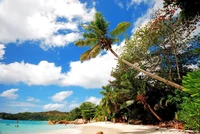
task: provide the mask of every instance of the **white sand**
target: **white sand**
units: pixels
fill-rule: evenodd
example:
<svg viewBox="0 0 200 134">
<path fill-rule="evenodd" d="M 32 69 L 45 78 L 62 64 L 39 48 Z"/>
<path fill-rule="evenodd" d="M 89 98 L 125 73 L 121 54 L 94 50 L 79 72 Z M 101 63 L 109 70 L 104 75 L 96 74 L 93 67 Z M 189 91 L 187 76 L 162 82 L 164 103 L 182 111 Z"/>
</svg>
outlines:
<svg viewBox="0 0 200 134">
<path fill-rule="evenodd" d="M 116 124 L 108 122 L 107 123 L 101 122 L 97 122 L 99 123 L 90 123 L 82 125 L 81 124 L 82 130 L 81 134 L 95 134 L 100 131 L 101 131 L 105 134 L 184 134 L 186 133 L 180 130 L 174 129 L 160 128 L 155 126 L 137 125 L 132 125 L 116 123 Z"/>
<path fill-rule="evenodd" d="M 69 128 L 59 130 L 51 131 L 52 132 L 36 133 L 39 134 L 95 134 L 100 131 L 104 132 L 102 133 L 105 134 L 186 134 L 184 131 L 175 129 L 160 128 L 155 126 L 137 125 L 131 125 L 116 123 L 116 124 L 108 122 L 107 123 L 103 122 L 96 122 L 94 123 L 90 123 L 81 125 L 77 125 L 74 127 L 69 129 Z"/>
</svg>

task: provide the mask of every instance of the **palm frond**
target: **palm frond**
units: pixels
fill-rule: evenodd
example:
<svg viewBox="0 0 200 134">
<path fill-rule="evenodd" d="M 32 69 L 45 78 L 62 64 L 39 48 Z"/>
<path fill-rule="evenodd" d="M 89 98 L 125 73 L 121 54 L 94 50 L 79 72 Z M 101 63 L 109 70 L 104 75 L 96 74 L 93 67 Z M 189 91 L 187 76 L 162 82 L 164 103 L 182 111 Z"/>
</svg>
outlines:
<svg viewBox="0 0 200 134">
<path fill-rule="evenodd" d="M 96 38 L 97 37 L 95 33 L 89 32 L 88 33 L 84 33 L 81 35 L 85 38 Z"/>
<path fill-rule="evenodd" d="M 103 30 L 98 28 L 96 25 L 91 22 L 90 24 L 82 26 L 84 30 L 85 30 L 89 33 L 93 33 L 93 37 L 95 35 L 99 37 L 103 36 L 104 34 Z"/>
<path fill-rule="evenodd" d="M 103 16 L 100 12 L 98 12 L 95 14 L 95 18 L 94 25 L 96 26 L 103 31 L 104 34 L 106 34 L 108 29 L 108 27 L 110 23 L 108 22 L 106 22 L 105 18 Z"/>
<path fill-rule="evenodd" d="M 122 22 L 120 23 L 119 23 L 115 29 L 111 31 L 110 35 L 113 36 L 117 36 L 123 33 L 129 28 L 131 24 L 128 22 Z"/>
<path fill-rule="evenodd" d="M 95 57 L 100 53 L 101 49 L 101 44 L 98 44 L 96 45 L 92 48 L 90 53 L 89 58 L 94 58 Z"/>
<path fill-rule="evenodd" d="M 77 46 L 92 46 L 98 43 L 99 39 L 97 38 L 88 38 L 84 40 L 79 40 L 73 43 Z"/>
<path fill-rule="evenodd" d="M 82 62 L 86 60 L 90 60 L 88 59 L 93 58 L 97 56 L 100 52 L 101 48 L 101 44 L 98 44 L 96 45 L 81 55 L 80 59 L 81 61 Z"/>
<path fill-rule="evenodd" d="M 120 42 L 121 41 L 117 38 L 113 38 L 111 39 L 113 44 L 114 43 Z"/>
<path fill-rule="evenodd" d="M 79 41 L 75 41 L 74 44 L 77 46 L 84 46 L 85 42 L 84 40 L 77 40 Z"/>
<path fill-rule="evenodd" d="M 94 45 L 98 43 L 99 41 L 99 39 L 97 38 L 87 38 L 85 41 L 85 46 L 88 46 Z M 86 45 L 86 44 L 87 44 L 88 45 Z"/>
</svg>

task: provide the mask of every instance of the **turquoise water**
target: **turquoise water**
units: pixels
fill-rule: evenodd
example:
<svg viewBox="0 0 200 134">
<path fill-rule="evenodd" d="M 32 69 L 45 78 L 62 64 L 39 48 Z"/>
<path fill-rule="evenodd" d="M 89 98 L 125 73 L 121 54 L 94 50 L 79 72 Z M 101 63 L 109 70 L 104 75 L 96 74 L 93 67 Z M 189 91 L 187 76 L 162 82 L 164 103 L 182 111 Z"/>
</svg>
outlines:
<svg viewBox="0 0 200 134">
<path fill-rule="evenodd" d="M 49 125 L 48 126 L 47 121 L 27 121 L 19 120 L 21 121 L 11 120 L 0 120 L 0 134 L 24 134 L 37 133 L 42 132 L 55 130 L 62 129 L 70 128 L 73 126 L 71 125 L 66 125 L 66 126 L 63 124 Z M 15 126 L 18 125 L 18 127 Z"/>
</svg>

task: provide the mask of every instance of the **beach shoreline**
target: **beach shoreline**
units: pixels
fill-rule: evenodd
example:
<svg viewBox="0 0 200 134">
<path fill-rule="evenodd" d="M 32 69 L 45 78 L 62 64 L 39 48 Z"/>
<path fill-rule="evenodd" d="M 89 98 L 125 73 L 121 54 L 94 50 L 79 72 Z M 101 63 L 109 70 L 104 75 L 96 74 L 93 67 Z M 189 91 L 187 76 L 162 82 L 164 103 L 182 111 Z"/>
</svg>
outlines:
<svg viewBox="0 0 200 134">
<path fill-rule="evenodd" d="M 92 123 L 76 125 L 71 128 L 69 128 L 48 132 L 36 133 L 39 134 L 67 134 L 96 134 L 101 131 L 104 133 L 102 134 L 186 134 L 187 131 L 180 130 L 176 129 L 168 128 L 161 128 L 157 126 L 139 125 L 132 125 L 119 123 L 103 122 L 96 122 Z"/>
</svg>

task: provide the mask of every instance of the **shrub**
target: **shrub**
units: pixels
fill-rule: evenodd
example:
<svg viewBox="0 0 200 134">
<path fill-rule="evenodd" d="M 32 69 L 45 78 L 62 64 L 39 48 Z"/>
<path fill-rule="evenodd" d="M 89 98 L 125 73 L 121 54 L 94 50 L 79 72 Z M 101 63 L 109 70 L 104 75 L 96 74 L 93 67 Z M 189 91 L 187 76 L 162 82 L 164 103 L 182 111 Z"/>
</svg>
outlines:
<svg viewBox="0 0 200 134">
<path fill-rule="evenodd" d="M 179 120 L 184 122 L 184 126 L 185 128 L 189 128 L 195 130 L 200 130 L 200 70 L 198 71 L 196 71 L 188 73 L 183 79 L 183 87 L 184 87 L 183 91 L 187 92 L 191 95 L 189 97 L 185 96 L 184 98 L 183 96 L 183 103 L 181 104 L 180 105 L 181 110 L 177 112 L 178 118 Z"/>
</svg>

